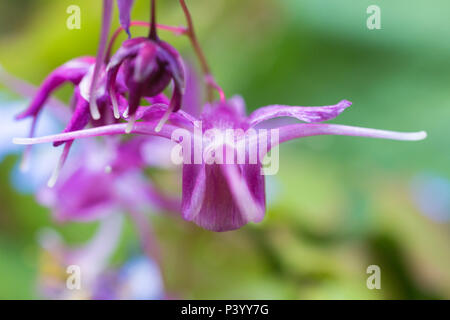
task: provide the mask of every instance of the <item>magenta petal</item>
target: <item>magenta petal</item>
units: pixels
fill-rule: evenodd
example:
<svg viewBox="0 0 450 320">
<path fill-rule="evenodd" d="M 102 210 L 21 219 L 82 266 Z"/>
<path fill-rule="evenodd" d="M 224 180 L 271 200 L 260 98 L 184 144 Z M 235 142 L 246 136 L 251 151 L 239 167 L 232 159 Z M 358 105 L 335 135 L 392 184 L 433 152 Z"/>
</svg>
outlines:
<svg viewBox="0 0 450 320">
<path fill-rule="evenodd" d="M 55 187 L 43 189 L 38 196 L 41 203 L 47 206 L 54 208 L 54 216 L 59 221 L 91 221 L 102 217 L 114 211 L 115 205 L 113 176 L 105 174 L 104 172 L 92 172 L 84 167 L 80 167 L 77 171 L 73 172 L 68 178 L 58 182 Z"/>
<path fill-rule="evenodd" d="M 206 184 L 205 165 L 183 165 L 183 184 L 182 188 L 183 192 L 182 201 L 182 214 L 184 219 L 191 221 L 195 219 L 198 215 L 202 209 L 203 203 L 205 197 L 206 189 Z"/>
<path fill-rule="evenodd" d="M 136 120 L 141 119 L 145 121 L 155 121 L 161 118 L 168 110 L 168 106 L 163 104 L 155 104 L 155 105 L 144 107 L 140 107 L 136 113 Z M 170 113 L 169 120 L 173 123 L 179 126 L 186 127 L 191 127 L 197 119 L 189 114 L 181 110 L 177 111 L 179 112 L 174 113 Z"/>
<path fill-rule="evenodd" d="M 74 112 L 69 123 L 63 131 L 64 133 L 83 129 L 89 122 L 90 118 L 89 107 L 89 102 L 87 101 L 76 92 L 77 99 L 76 97 L 76 107 Z M 58 146 L 65 141 L 54 142 L 54 146 Z"/>
<path fill-rule="evenodd" d="M 22 119 L 31 116 L 36 116 L 42 108 L 52 93 L 62 85 L 67 82 L 70 82 L 76 85 L 79 84 L 82 79 L 87 73 L 93 62 L 92 58 L 88 57 L 83 57 L 74 59 L 55 69 L 43 82 L 29 106 L 26 110 L 17 116 L 17 119 Z"/>
<path fill-rule="evenodd" d="M 117 2 L 119 10 L 119 15 L 120 23 L 122 27 L 127 33 L 130 37 L 131 35 L 129 29 L 130 23 L 131 17 L 130 19 L 131 14 L 131 10 L 134 2 L 134 0 L 117 0 Z"/>
<path fill-rule="evenodd" d="M 196 117 L 200 115 L 202 107 L 203 87 L 200 82 L 197 74 L 193 66 L 187 65 L 185 66 L 186 76 L 186 84 L 185 93 L 183 99 L 183 110 L 187 112 Z"/>
<path fill-rule="evenodd" d="M 260 173 L 261 166 L 257 165 L 245 165 L 241 166 L 231 165 L 183 165 L 183 186 L 182 209 L 183 218 L 194 222 L 201 227 L 212 231 L 221 232 L 235 230 L 240 228 L 249 222 L 260 222 L 264 216 L 265 208 L 264 177 Z"/>
<path fill-rule="evenodd" d="M 282 127 L 279 128 L 279 142 L 282 143 L 297 138 L 321 135 L 332 135 L 355 136 L 374 138 L 398 140 L 411 141 L 416 141 L 425 139 L 427 135 L 425 131 L 415 132 L 407 132 L 409 133 L 390 131 L 373 129 L 341 125 L 329 124 L 295 124 Z"/>
<path fill-rule="evenodd" d="M 336 105 L 317 107 L 301 107 L 293 106 L 275 105 L 263 107 L 258 109 L 251 114 L 248 119 L 250 126 L 254 126 L 264 121 L 279 117 L 293 117 L 306 122 L 319 122 L 334 119 L 348 107 L 351 106 L 351 101 L 343 100 Z"/>
<path fill-rule="evenodd" d="M 49 143 L 92 137 L 113 135 L 124 134 L 128 124 L 114 124 L 104 126 L 81 130 L 41 137 L 33 138 L 14 138 L 12 143 L 23 145 L 29 145 L 45 143 Z M 155 129 L 157 122 L 139 122 L 135 124 L 131 133 L 139 134 L 143 134 L 163 137 L 169 139 L 171 139 L 173 131 L 179 129 L 179 127 L 169 124 L 165 124 L 160 131 L 156 132 Z"/>
<path fill-rule="evenodd" d="M 228 100 L 229 107 L 233 108 L 236 112 L 237 115 L 241 117 L 246 117 L 246 105 L 244 100 L 241 96 L 237 95 L 235 95 Z"/>
<path fill-rule="evenodd" d="M 152 97 L 146 97 L 146 99 L 151 105 L 156 104 L 158 104 L 169 105 L 170 101 L 165 95 L 166 94 L 161 93 L 157 95 Z"/>
</svg>

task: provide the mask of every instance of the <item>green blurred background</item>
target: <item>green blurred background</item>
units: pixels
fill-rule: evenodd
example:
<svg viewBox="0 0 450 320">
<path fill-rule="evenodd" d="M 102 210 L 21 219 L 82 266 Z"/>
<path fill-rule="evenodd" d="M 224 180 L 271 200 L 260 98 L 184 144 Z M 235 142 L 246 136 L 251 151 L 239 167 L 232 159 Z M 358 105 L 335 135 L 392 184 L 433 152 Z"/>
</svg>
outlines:
<svg viewBox="0 0 450 320">
<path fill-rule="evenodd" d="M 153 222 L 163 250 L 163 270 L 167 291 L 180 298 L 355 299 L 389 299 L 450 298 L 450 208 L 446 207 L 443 220 L 436 221 L 417 203 L 414 182 L 430 176 L 446 181 L 450 178 L 450 18 L 450 2 L 446 0 L 384 0 L 188 0 L 201 42 L 217 79 L 228 95 L 241 94 L 251 109 L 270 104 L 311 105 L 329 105 L 344 99 L 352 100 L 353 106 L 337 119 L 335 123 L 402 131 L 428 131 L 428 139 L 421 142 L 400 142 L 347 137 L 313 137 L 289 143 L 281 147 L 279 174 L 267 180 L 269 205 L 267 215 L 262 224 L 247 226 L 238 231 L 221 234 L 208 232 L 180 219 L 158 216 Z M 55 67 L 76 56 L 96 54 L 101 13 L 101 1 L 83 0 L 0 0 L 0 63 L 10 72 L 37 85 Z M 18 156 L 9 156 L 0 165 L 0 298 L 38 298 L 35 287 L 40 252 L 35 233 L 43 227 L 50 226 L 62 232 L 69 243 L 82 243 L 95 232 L 96 224 L 79 224 L 55 225 L 48 210 L 38 205 L 32 195 L 19 194 L 10 184 L 10 172 L 19 160 Z M 160 1 L 159 23 L 184 25 L 185 21 L 176 0 Z M 113 263 L 120 264 L 127 256 L 131 244 L 138 242 L 130 222 Z M 66 29 L 66 7 L 75 3 L 81 7 L 81 30 Z M 381 267 L 382 290 L 368 290 L 366 268 L 374 264 Z M 368 30 L 366 7 L 375 3 L 381 7 L 381 30 Z M 193 62 L 194 58 L 187 39 L 162 32 L 163 39 L 170 41 Z M 133 20 L 148 20 L 148 1 L 137 0 L 133 13 Z M 65 87 L 57 96 L 67 102 L 71 88 Z M 448 201 L 450 190 L 439 189 L 440 201 Z M 428 201 L 433 205 L 435 192 L 429 192 Z M 144 29 L 134 28 L 133 35 L 144 34 Z"/>
</svg>

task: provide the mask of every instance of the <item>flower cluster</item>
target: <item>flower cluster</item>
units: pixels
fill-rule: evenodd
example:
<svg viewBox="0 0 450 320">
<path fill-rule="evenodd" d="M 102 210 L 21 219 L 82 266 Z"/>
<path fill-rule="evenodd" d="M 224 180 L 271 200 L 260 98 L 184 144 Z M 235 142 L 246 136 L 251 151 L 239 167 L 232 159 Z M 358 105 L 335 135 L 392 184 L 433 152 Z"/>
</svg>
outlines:
<svg viewBox="0 0 450 320">
<path fill-rule="evenodd" d="M 28 138 L 15 138 L 14 143 L 27 145 L 51 143 L 55 146 L 65 144 L 60 161 L 46 189 L 38 194 L 39 201 L 53 209 L 55 217 L 60 220 L 78 220 L 106 219 L 119 210 L 134 215 L 148 209 L 148 204 L 166 211 L 179 212 L 183 218 L 205 229 L 218 232 L 236 230 L 251 222 L 260 222 L 264 217 L 266 210 L 265 179 L 262 173 L 264 156 L 280 144 L 294 139 L 318 135 L 339 135 L 402 140 L 420 140 L 426 137 L 425 132 L 403 133 L 324 123 L 336 117 L 352 104 L 345 99 L 337 104 L 319 107 L 308 107 L 277 105 L 262 107 L 247 115 L 245 104 L 242 98 L 237 96 L 228 99 L 222 89 L 215 81 L 195 33 L 192 18 L 184 0 L 179 0 L 181 8 L 186 16 L 187 27 L 175 27 L 156 24 L 156 0 L 150 0 L 151 23 L 131 21 L 130 16 L 133 0 L 118 0 L 121 28 L 108 40 L 112 16 L 113 0 L 103 0 L 103 23 L 97 56 L 75 58 L 53 71 L 44 81 L 26 110 L 18 115 L 16 119 L 33 118 L 33 124 L 53 92 L 64 83 L 68 82 L 74 85 L 70 119 L 62 133 L 34 138 L 33 127 Z M 168 197 L 157 190 L 143 173 L 144 169 L 151 164 L 145 160 L 144 148 L 153 158 L 162 153 L 171 153 L 171 145 L 161 143 L 165 138 L 169 144 L 183 143 L 184 153 L 200 141 L 202 151 L 232 150 L 241 148 L 245 159 L 237 163 L 219 163 L 213 160 L 202 163 L 183 162 L 181 184 L 181 202 Z M 164 29 L 189 38 L 198 59 L 204 77 L 199 80 L 174 47 L 159 38 L 157 29 Z M 277 136 L 255 161 L 248 161 L 250 148 L 268 137 L 253 133 L 260 127 L 276 130 Z M 82 151 L 78 153 L 75 167 L 62 169 L 75 139 L 103 137 L 99 143 L 84 139 Z M 208 130 L 223 132 L 229 129 L 238 130 L 243 134 L 233 141 L 212 142 L 204 137 Z M 130 26 L 144 26 L 150 29 L 147 37 L 132 38 Z M 114 54 L 112 49 L 119 33 L 125 30 L 129 37 Z M 289 124 L 269 121 L 280 117 L 296 119 L 303 123 Z M 179 128 L 193 134 L 183 141 L 176 133 Z M 169 99 L 164 92 L 172 86 L 172 95 Z M 147 250 L 153 257 L 155 250 Z M 165 164 L 171 162 L 167 156 Z"/>
</svg>

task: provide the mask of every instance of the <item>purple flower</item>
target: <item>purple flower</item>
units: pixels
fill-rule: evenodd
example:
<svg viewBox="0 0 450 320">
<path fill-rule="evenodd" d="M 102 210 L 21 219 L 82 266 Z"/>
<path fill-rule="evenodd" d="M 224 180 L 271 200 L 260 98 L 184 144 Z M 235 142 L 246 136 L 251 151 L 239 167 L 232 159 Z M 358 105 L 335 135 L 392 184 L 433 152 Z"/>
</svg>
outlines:
<svg viewBox="0 0 450 320">
<path fill-rule="evenodd" d="M 148 38 L 127 39 L 106 67 L 106 89 L 114 109 L 119 109 L 116 97 L 123 97 L 123 93 L 115 93 L 121 87 L 119 79 L 121 72 L 129 94 L 127 113 L 130 117 L 128 124 L 114 123 L 85 130 L 73 131 L 47 137 L 14 139 L 17 144 L 33 144 L 47 142 L 58 143 L 80 138 L 131 133 L 157 136 L 172 140 L 182 145 L 183 159 L 182 217 L 206 229 L 214 231 L 227 231 L 237 229 L 248 223 L 261 221 L 265 213 L 265 180 L 263 175 L 264 157 L 279 144 L 293 139 L 317 135 L 343 135 L 402 140 L 420 140 L 426 137 L 426 132 L 404 133 L 320 123 L 334 118 L 352 104 L 345 100 L 335 105 L 322 107 L 295 107 L 278 105 L 263 107 L 246 117 L 245 104 L 239 96 L 226 101 L 224 92 L 216 83 L 195 34 L 191 16 L 184 0 L 179 1 L 187 20 L 188 25 L 185 33 L 189 38 L 199 60 L 207 85 L 208 101 L 214 101 L 214 89 L 219 92 L 221 102 L 209 102 L 199 116 L 196 111 L 198 106 L 185 105 L 191 103 L 200 104 L 187 93 L 183 108 L 179 111 L 184 93 L 184 70 L 179 54 L 168 44 L 159 40 L 156 31 L 155 4 L 156 0 L 152 0 L 150 33 Z M 97 97 L 95 93 L 101 72 L 104 53 L 111 17 L 111 1 L 104 0 L 103 26 L 99 52 L 90 87 L 90 103 L 92 116 L 95 120 L 100 118 L 96 105 Z M 270 140 L 267 135 L 267 130 L 255 131 L 270 120 L 281 117 L 292 117 L 307 123 L 272 126 Z M 174 93 L 169 103 L 162 92 L 173 79 Z M 150 107 L 138 106 L 142 97 L 149 99 Z M 232 157 L 224 162 L 217 156 L 231 153 Z M 230 129 L 240 133 L 228 139 L 227 133 Z M 199 150 L 201 162 L 195 160 Z M 222 139 L 216 139 L 216 132 Z"/>
<path fill-rule="evenodd" d="M 38 192 L 37 196 L 40 203 L 52 209 L 54 218 L 58 221 L 90 221 L 100 219 L 115 212 L 128 212 L 147 211 L 149 208 L 175 212 L 179 210 L 179 201 L 161 193 L 149 180 L 144 178 L 141 171 L 147 164 L 143 152 L 150 149 L 157 153 L 159 146 L 153 141 L 149 141 L 144 137 L 137 137 L 120 143 L 113 141 L 109 141 L 106 146 L 101 146 L 92 141 L 86 141 L 81 145 L 82 150 L 66 164 L 66 168 L 52 187 L 45 187 Z M 171 150 L 164 144 L 161 151 L 167 153 Z M 153 167 L 159 165 L 152 162 Z"/>
<path fill-rule="evenodd" d="M 289 116 L 307 122 L 277 127 L 278 138 L 266 151 L 278 144 L 298 138 L 319 135 L 340 135 L 402 140 L 423 140 L 426 136 L 426 132 L 404 133 L 341 125 L 318 123 L 334 118 L 352 104 L 345 100 L 335 105 L 320 107 L 294 107 L 279 105 L 265 107 L 258 109 L 247 117 L 245 113 L 245 106 L 241 98 L 236 97 L 229 100 L 206 105 L 201 115 L 197 118 L 182 111 L 170 114 L 169 122 L 163 126 L 161 131 L 155 132 L 159 116 L 169 108 L 161 106 L 148 108 L 142 117 L 143 121 L 137 122 L 131 132 L 138 134 L 157 135 L 171 140 L 179 128 L 187 129 L 192 135 L 191 147 L 200 141 L 202 145 L 202 153 L 209 149 L 217 150 L 230 147 L 226 141 L 216 145 L 201 135 L 212 129 L 223 132 L 229 129 L 242 129 L 244 135 L 236 142 L 235 147 L 247 150 L 264 139 L 263 135 L 251 136 L 252 128 L 264 122 L 275 118 Z M 262 159 L 267 152 L 263 152 L 255 163 L 233 164 L 201 163 L 184 162 L 183 169 L 182 215 L 184 219 L 191 221 L 206 229 L 214 231 L 227 231 L 237 229 L 250 222 L 258 222 L 263 219 L 265 212 L 265 200 L 264 177 L 261 173 Z M 122 134 L 126 124 L 113 125 L 33 139 L 15 139 L 15 143 L 24 144 L 32 144 L 98 136 Z M 250 155 L 246 152 L 246 160 Z M 201 122 L 201 129 L 197 126 Z M 197 131 L 200 130 L 200 139 Z"/>
<path fill-rule="evenodd" d="M 67 82 L 72 83 L 75 87 L 73 96 L 71 101 L 71 105 L 73 112 L 63 132 L 69 132 L 82 129 L 90 122 L 95 126 L 108 124 L 108 117 L 104 117 L 103 120 L 93 120 L 90 116 L 89 110 L 90 92 L 90 86 L 93 80 L 93 74 L 96 67 L 94 57 L 82 57 L 71 60 L 56 69 L 48 75 L 35 94 L 28 108 L 16 117 L 19 120 L 31 117 L 33 120 L 30 131 L 31 138 L 34 134 L 37 119 L 53 92 Z M 96 105 L 100 106 L 101 113 L 105 114 L 109 114 L 112 108 L 118 114 L 120 110 L 125 110 L 127 107 L 126 99 L 122 96 L 125 92 L 125 87 L 122 74 L 120 73 L 114 85 L 118 87 L 113 91 L 119 95 L 114 97 L 114 106 L 111 98 L 105 89 L 106 80 L 104 70 L 100 74 L 100 81 L 94 93 L 95 97 Z M 56 146 L 66 143 L 58 167 L 55 169 L 53 177 L 49 182 L 50 185 L 54 184 L 59 173 L 59 169 L 63 165 L 71 147 L 73 141 L 68 140 L 53 143 Z M 110 118 L 109 123 L 118 121 Z"/>
<path fill-rule="evenodd" d="M 111 96 L 113 106 L 117 105 L 115 88 L 117 75 L 123 69 L 128 92 L 128 99 L 129 105 L 125 115 L 129 120 L 129 125 L 126 129 L 126 133 L 130 132 L 135 120 L 135 114 L 139 105 L 141 98 L 146 97 L 150 98 L 162 93 L 172 80 L 174 84 L 173 94 L 169 108 L 160 121 L 159 129 L 168 118 L 170 112 L 177 112 L 181 107 L 184 90 L 184 71 L 181 58 L 177 51 L 167 43 L 160 40 L 157 34 L 156 13 L 156 0 L 151 0 L 151 17 L 150 30 L 148 38 L 136 38 L 126 40 L 116 54 L 109 60 L 109 55 L 106 51 L 109 31 L 111 25 L 112 9 L 112 0 L 103 0 L 103 19 L 98 52 L 94 71 L 90 85 L 90 95 L 89 108 L 93 119 L 98 120 L 101 116 L 98 109 L 97 102 L 94 97 L 104 61 L 107 65 L 107 91 Z M 120 19 L 122 27 L 131 36 L 128 28 L 131 24 L 129 15 L 134 1 L 118 0 Z M 115 107 L 115 118 L 120 118 L 116 107 Z M 112 48 L 110 44 L 108 51 Z"/>
<path fill-rule="evenodd" d="M 167 87 L 172 79 L 174 83 L 174 92 L 169 107 L 169 112 L 175 112 L 179 110 L 181 106 L 184 89 L 184 72 L 182 63 L 179 55 L 175 49 L 168 44 L 160 40 L 155 40 L 144 38 L 134 38 L 125 41 L 122 46 L 112 58 L 107 68 L 107 89 L 113 98 L 115 95 L 114 88 L 115 88 L 116 77 L 122 65 L 129 94 L 128 100 L 129 104 L 129 108 L 127 113 L 130 117 L 134 116 L 139 106 L 140 100 L 144 97 L 153 97 L 158 95 Z"/>
<path fill-rule="evenodd" d="M 91 57 L 79 57 L 81 58 L 76 58 L 68 62 L 57 68 L 49 74 L 42 84 L 32 100 L 28 108 L 17 116 L 18 120 L 30 117 L 37 117 L 49 98 L 53 92 L 64 84 L 69 82 L 76 86 L 78 86 L 96 60 Z"/>
</svg>

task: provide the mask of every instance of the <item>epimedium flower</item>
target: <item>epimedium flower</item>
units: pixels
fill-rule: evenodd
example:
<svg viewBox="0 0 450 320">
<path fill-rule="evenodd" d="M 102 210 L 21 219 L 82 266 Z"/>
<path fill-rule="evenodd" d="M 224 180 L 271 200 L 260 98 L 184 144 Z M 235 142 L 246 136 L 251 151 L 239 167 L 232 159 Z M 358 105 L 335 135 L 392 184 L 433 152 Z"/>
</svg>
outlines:
<svg viewBox="0 0 450 320">
<path fill-rule="evenodd" d="M 270 150 L 282 143 L 298 138 L 320 135 L 340 135 L 402 140 L 420 140 L 426 137 L 426 132 L 405 133 L 323 123 L 336 117 L 352 104 L 345 100 L 335 105 L 320 107 L 299 107 L 276 105 L 259 108 L 247 117 L 243 98 L 237 97 L 227 100 L 223 91 L 215 82 L 195 34 L 191 17 L 184 0 L 179 0 L 188 22 L 187 33 L 198 57 L 208 89 L 208 102 L 200 114 L 192 110 L 200 109 L 198 105 L 190 106 L 186 104 L 199 99 L 187 99 L 189 94 L 187 89 L 183 110 L 176 111 L 178 98 L 176 93 L 170 102 L 161 94 L 151 98 L 151 107 L 138 107 L 139 101 L 133 103 L 133 115 L 128 124 L 118 123 L 38 138 L 18 138 L 13 141 L 19 144 L 55 143 L 81 138 L 129 133 L 162 137 L 180 143 L 183 156 L 182 206 L 181 211 L 183 218 L 211 231 L 228 231 L 237 229 L 250 222 L 261 222 L 266 212 L 265 187 L 265 179 L 263 173 L 264 158 Z M 117 61 L 127 60 L 122 67 L 117 67 L 117 72 L 125 68 L 124 76 L 129 85 L 152 74 L 156 70 L 162 70 L 158 62 L 158 50 L 154 14 L 154 1 L 152 1 L 152 25 L 149 39 L 131 39 L 123 45 L 127 48 L 117 53 Z M 273 125 L 271 130 L 275 135 L 270 137 L 270 147 L 267 146 L 267 131 L 256 132 L 257 128 L 279 117 L 290 117 L 306 122 L 287 125 Z M 173 77 L 173 70 L 178 70 L 174 54 L 165 63 L 173 69 L 164 69 Z M 227 161 L 221 162 L 217 154 L 233 154 Z M 230 129 L 240 133 L 227 140 L 227 133 Z M 144 97 L 142 86 L 137 86 L 138 97 Z M 214 102 L 214 89 L 219 92 L 220 100 Z M 162 90 L 165 81 L 156 81 Z M 200 162 L 195 161 L 196 154 L 200 154 Z M 257 150 L 255 158 L 251 150 Z M 168 57 L 161 52 L 162 57 Z M 116 97 L 113 91 L 111 96 Z M 171 66 L 169 60 L 174 62 Z"/>
<path fill-rule="evenodd" d="M 140 104 L 141 98 L 146 97 L 154 97 L 163 92 L 172 80 L 173 82 L 173 95 L 166 114 L 162 118 L 158 127 L 159 129 L 167 119 L 169 113 L 178 111 L 181 107 L 185 84 L 184 83 L 184 68 L 179 53 L 169 44 L 159 39 L 157 33 L 155 5 L 156 1 L 152 0 L 152 19 L 148 38 L 142 37 L 129 39 L 125 41 L 119 49 L 112 57 L 107 66 L 107 89 L 113 99 L 115 96 L 115 83 L 118 72 L 122 67 L 128 91 L 128 100 L 129 106 L 126 115 L 130 117 L 128 130 L 126 132 L 130 132 L 135 119 L 135 114 Z"/>
<path fill-rule="evenodd" d="M 181 142 L 180 138 L 176 133 L 178 129 L 188 130 L 191 134 L 191 143 L 186 145 L 193 147 L 200 141 L 202 150 L 229 148 L 248 150 L 268 137 L 251 134 L 253 128 L 269 120 L 281 117 L 292 117 L 307 122 L 276 127 L 278 139 L 257 158 L 255 164 L 248 161 L 243 164 L 209 162 L 207 158 L 200 164 L 189 161 L 183 163 L 182 217 L 210 231 L 228 231 L 237 229 L 250 222 L 260 222 L 265 214 L 265 179 L 261 172 L 264 155 L 277 145 L 294 139 L 318 135 L 334 135 L 355 136 L 399 140 L 420 140 L 426 137 L 426 132 L 404 133 L 332 124 L 320 123 L 334 118 L 351 105 L 349 101 L 344 100 L 335 105 L 320 107 L 297 107 L 278 105 L 259 108 L 248 116 L 245 115 L 245 106 L 241 98 L 237 97 L 227 100 L 223 100 L 206 105 L 199 118 L 181 111 L 171 114 L 168 121 L 159 132 L 154 131 L 160 115 L 167 111 L 168 107 L 160 105 L 146 109 L 142 116 L 142 121 L 137 122 L 131 132 L 136 134 L 155 135 Z M 98 136 L 122 134 L 127 124 L 112 125 L 32 139 L 27 138 L 15 139 L 15 143 L 24 144 L 32 144 Z M 219 143 L 205 138 L 204 134 L 211 129 L 224 133 L 228 129 L 241 129 L 244 133 L 234 145 L 226 141 Z M 201 125 L 200 136 L 198 132 L 200 123 Z M 250 157 L 246 150 L 246 158 Z"/>
<path fill-rule="evenodd" d="M 52 93 L 66 83 L 70 83 L 74 85 L 74 93 L 71 102 L 72 113 L 63 132 L 67 132 L 82 129 L 90 123 L 94 126 L 101 125 L 117 121 L 111 118 L 108 123 L 108 117 L 104 117 L 103 120 L 95 120 L 90 117 L 89 108 L 90 93 L 89 88 L 92 81 L 95 67 L 95 58 L 87 56 L 73 59 L 57 68 L 48 75 L 34 95 L 27 109 L 18 115 L 15 119 L 20 120 L 28 118 L 33 118 L 30 130 L 30 136 L 34 136 L 36 122 L 42 110 L 50 98 Z M 96 104 L 101 107 L 102 114 L 109 114 L 114 108 L 111 98 L 105 89 L 106 80 L 103 71 L 101 81 L 95 92 L 96 100 Z M 120 75 L 114 85 L 119 86 L 115 91 L 119 96 L 115 98 L 116 108 L 124 110 L 127 108 L 127 103 L 123 95 L 125 91 L 125 86 L 123 82 L 123 77 Z M 66 158 L 72 145 L 72 141 L 62 141 L 54 144 L 55 147 L 65 143 L 60 162 L 54 172 L 53 177 L 49 180 L 49 185 L 53 185 Z M 15 91 L 24 91 L 17 88 L 17 84 L 9 86 L 16 87 Z"/>
</svg>

